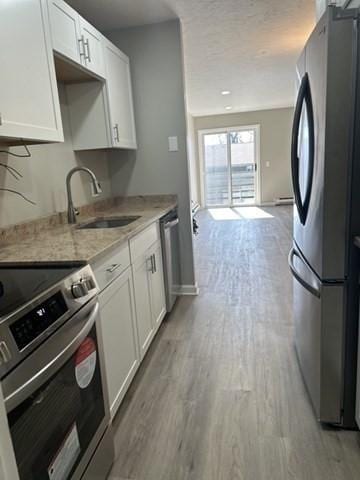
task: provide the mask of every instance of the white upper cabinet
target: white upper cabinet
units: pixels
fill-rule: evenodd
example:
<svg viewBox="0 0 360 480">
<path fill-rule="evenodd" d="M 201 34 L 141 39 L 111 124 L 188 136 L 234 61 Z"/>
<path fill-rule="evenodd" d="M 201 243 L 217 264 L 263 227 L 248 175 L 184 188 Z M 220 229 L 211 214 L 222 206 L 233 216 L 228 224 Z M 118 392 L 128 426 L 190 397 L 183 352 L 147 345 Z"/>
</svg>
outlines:
<svg viewBox="0 0 360 480">
<path fill-rule="evenodd" d="M 80 52 L 81 37 L 79 23 L 78 13 L 61 0 L 48 0 L 52 41 L 53 49 L 65 57 L 77 63 L 81 63 Z"/>
<path fill-rule="evenodd" d="M 105 69 L 103 48 L 102 41 L 102 34 L 97 30 L 94 27 L 81 17 L 79 17 L 81 36 L 81 46 L 82 50 L 81 53 L 83 62 L 87 69 L 95 73 L 100 76 L 105 77 Z"/>
<path fill-rule="evenodd" d="M 1 67 L 0 84 L 0 141 L 9 144 L 15 143 L 14 139 L 21 139 L 33 142 L 52 142 L 63 141 L 63 137 L 60 107 L 48 21 L 46 4 L 46 0 L 20 0 L 14 1 L 0 0 L 0 63 Z"/>
<path fill-rule="evenodd" d="M 128 57 L 103 37 L 103 46 L 105 54 L 105 67 L 106 81 L 102 83 L 98 81 L 92 81 L 74 84 L 70 84 L 66 86 L 74 151 L 111 148 L 136 149 L 136 138 L 129 61 Z"/>
<path fill-rule="evenodd" d="M 125 55 L 109 41 L 104 38 L 104 45 L 107 81 L 107 90 L 110 118 L 113 135 L 113 146 L 119 146 L 132 149 L 136 149 L 136 138 L 134 116 L 129 58 Z"/>
<path fill-rule="evenodd" d="M 102 43 L 102 37 L 101 33 L 85 20 L 63 0 L 48 0 L 49 15 L 53 47 L 54 51 L 63 57 L 76 63 L 99 76 L 104 78 L 105 72 L 104 57 Z"/>
</svg>

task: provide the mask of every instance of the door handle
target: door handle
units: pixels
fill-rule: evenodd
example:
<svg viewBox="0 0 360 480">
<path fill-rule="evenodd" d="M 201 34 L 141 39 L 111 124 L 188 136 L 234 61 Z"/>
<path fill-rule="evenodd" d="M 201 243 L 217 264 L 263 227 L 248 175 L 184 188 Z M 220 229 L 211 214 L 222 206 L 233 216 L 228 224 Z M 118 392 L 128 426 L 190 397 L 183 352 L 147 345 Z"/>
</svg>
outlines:
<svg viewBox="0 0 360 480">
<path fill-rule="evenodd" d="M 294 264 L 294 258 L 295 256 L 300 259 L 300 260 L 303 264 L 304 262 L 298 252 L 293 248 L 289 251 L 288 262 L 291 271 L 295 279 L 308 291 L 313 295 L 320 299 L 321 295 L 321 290 L 318 288 L 310 284 L 304 280 L 300 273 L 296 270 L 296 268 Z M 308 268 L 307 265 L 306 268 Z"/>
<path fill-rule="evenodd" d="M 297 100 L 295 108 L 292 132 L 291 147 L 291 171 L 295 202 L 298 212 L 301 224 L 305 224 L 310 201 L 314 163 L 315 142 L 314 135 L 314 119 L 310 86 L 308 74 L 306 72 L 301 81 Z M 301 197 L 299 179 L 299 167 L 298 146 L 301 115 L 304 102 L 306 106 L 306 113 L 308 122 L 309 146 L 309 161 L 306 185 L 306 189 L 304 201 L 302 201 Z"/>
<path fill-rule="evenodd" d="M 153 273 L 157 272 L 156 258 L 154 253 L 152 256 L 153 258 L 154 271 Z"/>
</svg>

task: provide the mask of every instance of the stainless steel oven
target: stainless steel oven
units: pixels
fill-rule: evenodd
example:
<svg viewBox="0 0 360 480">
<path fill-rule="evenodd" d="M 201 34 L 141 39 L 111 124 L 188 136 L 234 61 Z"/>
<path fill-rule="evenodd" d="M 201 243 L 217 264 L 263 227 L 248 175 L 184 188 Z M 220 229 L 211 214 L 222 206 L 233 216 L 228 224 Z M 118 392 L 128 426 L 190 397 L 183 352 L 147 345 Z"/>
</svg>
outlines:
<svg viewBox="0 0 360 480">
<path fill-rule="evenodd" d="M 97 298 L 97 286 L 90 267 L 85 267 L 51 288 L 0 323 L 0 339 L 3 351 L 3 369 L 15 361 L 15 366 L 6 372 L 2 380 L 2 386 L 10 431 L 19 473 L 20 480 L 52 480 L 105 479 L 113 461 L 114 453 L 105 378 L 101 334 L 99 328 L 99 306 Z"/>
</svg>

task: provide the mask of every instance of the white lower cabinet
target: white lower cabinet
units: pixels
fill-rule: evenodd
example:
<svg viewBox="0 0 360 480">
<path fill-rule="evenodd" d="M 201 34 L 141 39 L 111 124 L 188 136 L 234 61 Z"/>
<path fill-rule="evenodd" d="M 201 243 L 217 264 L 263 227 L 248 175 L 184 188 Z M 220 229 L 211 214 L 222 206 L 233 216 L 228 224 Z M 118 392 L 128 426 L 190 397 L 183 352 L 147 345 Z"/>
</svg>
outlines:
<svg viewBox="0 0 360 480">
<path fill-rule="evenodd" d="M 166 313 L 166 306 L 164 286 L 164 280 L 162 258 L 162 254 L 161 245 L 159 241 L 152 247 L 153 263 L 154 267 L 152 272 L 150 274 L 151 302 L 152 321 L 156 331 L 158 327 L 159 327 Z"/>
<path fill-rule="evenodd" d="M 153 338 L 165 315 L 166 311 L 164 288 L 164 279 L 163 275 L 161 246 L 160 242 L 157 242 L 146 250 L 136 261 L 133 265 L 134 287 L 140 351 L 141 359 L 144 356 Z"/>
<path fill-rule="evenodd" d="M 102 338 L 105 361 L 105 367 L 111 416 L 114 417 L 128 388 L 166 313 L 161 243 L 158 223 L 154 223 L 117 249 L 109 253 L 93 264 L 94 273 L 101 291 L 99 296 Z"/>
<path fill-rule="evenodd" d="M 100 303 L 101 325 L 103 340 L 106 373 L 108 388 L 109 400 L 112 419 L 115 414 L 139 365 L 139 358 L 136 325 L 135 311 L 133 297 L 133 285 L 131 268 L 128 268 L 101 293 L 99 299 Z"/>
<path fill-rule="evenodd" d="M 138 335 L 139 339 L 140 355 L 143 358 L 151 342 L 154 331 L 151 308 L 150 283 L 149 278 L 150 258 L 146 254 L 137 259 L 133 266 L 134 290 L 135 296 L 136 312 Z"/>
</svg>

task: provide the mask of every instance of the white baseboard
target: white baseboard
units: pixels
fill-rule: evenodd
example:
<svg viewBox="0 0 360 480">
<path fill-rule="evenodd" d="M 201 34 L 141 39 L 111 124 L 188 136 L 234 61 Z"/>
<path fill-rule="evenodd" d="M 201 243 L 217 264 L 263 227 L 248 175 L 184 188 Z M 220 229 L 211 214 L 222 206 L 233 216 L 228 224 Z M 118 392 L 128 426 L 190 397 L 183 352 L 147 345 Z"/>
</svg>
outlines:
<svg viewBox="0 0 360 480">
<path fill-rule="evenodd" d="M 199 288 L 197 283 L 196 283 L 192 285 L 179 285 L 178 290 L 178 295 L 182 296 L 185 295 L 195 295 L 195 296 L 199 294 Z"/>
<path fill-rule="evenodd" d="M 261 202 L 260 205 L 260 207 L 268 207 L 275 206 L 275 202 Z"/>
</svg>

